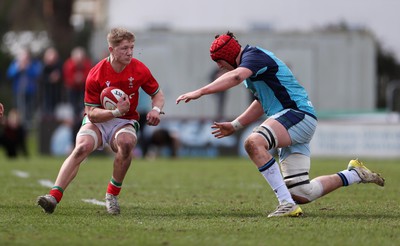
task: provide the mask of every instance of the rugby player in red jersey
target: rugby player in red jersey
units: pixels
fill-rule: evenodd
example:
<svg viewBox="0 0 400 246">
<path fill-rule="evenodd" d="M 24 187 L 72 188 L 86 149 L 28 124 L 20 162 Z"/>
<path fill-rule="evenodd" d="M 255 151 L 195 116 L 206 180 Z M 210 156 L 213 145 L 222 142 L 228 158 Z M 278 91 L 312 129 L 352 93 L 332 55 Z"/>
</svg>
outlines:
<svg viewBox="0 0 400 246">
<path fill-rule="evenodd" d="M 92 68 L 86 80 L 85 91 L 85 113 L 81 127 L 76 137 L 76 144 L 72 152 L 66 159 L 61 167 L 54 185 L 48 194 L 38 197 L 37 202 L 46 213 L 53 213 L 57 205 L 61 200 L 65 190 L 75 177 L 82 162 L 89 154 L 98 149 L 102 149 L 108 145 L 115 154 L 112 176 L 107 188 L 105 200 L 108 214 L 120 214 L 120 207 L 117 199 L 121 190 L 122 184 L 133 157 L 133 150 L 137 142 L 137 136 L 139 115 L 136 110 L 138 103 L 139 87 L 150 96 L 152 101 L 152 110 L 148 112 L 146 119 L 148 125 L 155 126 L 159 124 L 164 102 L 164 95 L 158 83 L 149 70 L 143 63 L 133 57 L 135 37 L 133 33 L 121 28 L 114 28 L 107 34 L 109 57 L 102 60 Z M 125 92 L 126 96 L 120 98 L 117 104 L 117 108 L 112 110 L 104 109 L 101 104 L 100 95 L 103 89 L 110 86 L 117 87 Z"/>
</svg>

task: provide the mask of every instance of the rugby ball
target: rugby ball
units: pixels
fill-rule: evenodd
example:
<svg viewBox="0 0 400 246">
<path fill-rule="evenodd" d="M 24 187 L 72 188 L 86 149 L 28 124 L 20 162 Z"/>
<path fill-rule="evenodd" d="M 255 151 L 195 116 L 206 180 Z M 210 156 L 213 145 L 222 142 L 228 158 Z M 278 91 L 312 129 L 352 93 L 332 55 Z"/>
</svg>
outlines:
<svg viewBox="0 0 400 246">
<path fill-rule="evenodd" d="M 119 89 L 115 87 L 111 86 L 104 89 L 103 89 L 100 95 L 101 105 L 102 103 L 103 108 L 111 110 L 113 110 L 117 107 L 117 103 L 120 98 L 125 95 L 126 95 L 125 92 L 120 89 Z"/>
</svg>

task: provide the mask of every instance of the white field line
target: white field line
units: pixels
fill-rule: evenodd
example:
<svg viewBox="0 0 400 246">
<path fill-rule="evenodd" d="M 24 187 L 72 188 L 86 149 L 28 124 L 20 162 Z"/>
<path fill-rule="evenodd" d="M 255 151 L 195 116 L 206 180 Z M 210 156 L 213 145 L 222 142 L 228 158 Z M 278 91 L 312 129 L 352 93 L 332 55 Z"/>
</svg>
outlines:
<svg viewBox="0 0 400 246">
<path fill-rule="evenodd" d="M 17 170 L 13 170 L 12 173 L 16 176 L 20 178 L 28 178 L 30 176 L 29 173 L 23 171 Z"/>
<path fill-rule="evenodd" d="M 52 181 L 43 179 L 39 179 L 41 180 L 38 180 L 39 184 L 40 184 L 45 187 L 51 188 L 55 185 L 54 184 Z"/>
<path fill-rule="evenodd" d="M 82 199 L 83 202 L 84 200 L 84 202 L 93 204 L 102 206 L 106 206 L 106 203 L 105 202 L 94 199 Z"/>
<path fill-rule="evenodd" d="M 45 187 L 51 188 L 55 185 L 54 184 L 52 181 L 44 179 L 39 179 L 38 182 L 41 185 Z M 94 199 L 82 199 L 83 202 L 90 203 L 96 205 L 104 206 L 106 205 L 105 202 Z M 27 178 L 31 175 L 28 173 L 23 171 L 17 170 L 13 170 L 12 173 L 16 176 L 22 178 Z"/>
</svg>

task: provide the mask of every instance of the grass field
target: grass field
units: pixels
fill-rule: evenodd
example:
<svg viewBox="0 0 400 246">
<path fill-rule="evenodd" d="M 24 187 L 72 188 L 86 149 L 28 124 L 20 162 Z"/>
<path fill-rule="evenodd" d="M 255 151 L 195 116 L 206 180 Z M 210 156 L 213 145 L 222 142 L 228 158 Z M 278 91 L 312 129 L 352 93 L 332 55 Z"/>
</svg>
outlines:
<svg viewBox="0 0 400 246">
<path fill-rule="evenodd" d="M 120 216 L 109 216 L 103 206 L 85 202 L 81 199 L 93 199 L 103 201 L 105 190 L 111 174 L 112 157 L 91 157 L 82 165 L 79 174 L 64 194 L 64 198 L 52 215 L 44 214 L 36 204 L 36 197 L 47 193 L 49 189 L 38 180 L 54 180 L 63 159 L 48 157 L 35 157 L 10 161 L 0 156 L 1 199 L 0 204 L 0 245 L 211 245 L 390 245 L 399 245 L 400 219 L 399 203 L 400 185 L 400 162 L 396 160 L 364 160 L 370 168 L 382 173 L 387 182 L 384 188 L 369 184 L 355 185 L 341 189 L 312 203 L 302 206 L 305 215 L 300 218 L 267 218 L 266 214 L 274 210 L 277 204 L 275 196 L 257 170 L 248 160 L 239 158 L 159 160 L 152 161 L 135 160 L 125 180 L 120 197 L 121 212 Z M 315 159 L 310 176 L 334 173 L 347 167 L 348 159 Z"/>
</svg>

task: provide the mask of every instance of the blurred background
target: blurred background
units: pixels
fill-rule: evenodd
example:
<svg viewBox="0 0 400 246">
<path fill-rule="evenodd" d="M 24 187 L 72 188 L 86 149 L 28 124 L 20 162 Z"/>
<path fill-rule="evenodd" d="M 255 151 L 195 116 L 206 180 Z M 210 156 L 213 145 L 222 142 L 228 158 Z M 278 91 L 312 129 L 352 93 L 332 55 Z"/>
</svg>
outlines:
<svg viewBox="0 0 400 246">
<path fill-rule="evenodd" d="M 338 1 L 250 0 L 239 2 L 224 0 L 185 1 L 181 0 L 160 1 L 114 0 L 1 0 L 0 5 L 0 102 L 4 103 L 6 116 L 1 125 L 1 148 L 8 157 L 39 155 L 66 156 L 71 150 L 82 118 L 84 85 L 86 76 L 91 66 L 107 56 L 106 33 L 113 27 L 124 27 L 134 32 L 136 36 L 134 56 L 146 64 L 161 85 L 166 97 L 165 114 L 159 127 L 144 127 L 140 133 L 141 142 L 135 152 L 138 158 L 194 156 L 212 157 L 230 155 L 245 156 L 242 144 L 255 125 L 247 127 L 233 136 L 218 140 L 213 138 L 210 127 L 213 121 L 233 119 L 247 108 L 251 97 L 242 85 L 223 94 L 210 95 L 189 104 L 174 105 L 176 98 L 181 94 L 207 84 L 215 77 L 216 64 L 209 58 L 209 47 L 216 34 L 233 31 L 242 45 L 250 44 L 270 50 L 288 64 L 300 82 L 308 91 L 319 116 L 319 126 L 311 146 L 313 156 L 365 156 L 381 158 L 400 158 L 400 33 L 397 25 L 400 21 L 400 2 L 394 0 L 374 1 L 368 0 Z M 144 113 L 150 109 L 148 97 L 141 97 L 139 110 Z"/>
</svg>

